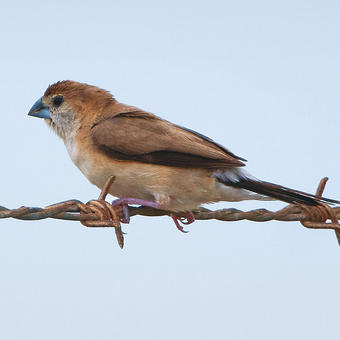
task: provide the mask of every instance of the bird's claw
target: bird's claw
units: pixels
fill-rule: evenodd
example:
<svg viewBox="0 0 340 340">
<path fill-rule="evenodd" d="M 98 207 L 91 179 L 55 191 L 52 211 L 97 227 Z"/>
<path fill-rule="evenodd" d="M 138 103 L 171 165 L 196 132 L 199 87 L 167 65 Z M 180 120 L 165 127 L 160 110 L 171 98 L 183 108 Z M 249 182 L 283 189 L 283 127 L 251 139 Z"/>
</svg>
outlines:
<svg viewBox="0 0 340 340">
<path fill-rule="evenodd" d="M 122 209 L 121 214 L 124 217 L 120 218 L 120 222 L 128 224 L 129 222 L 130 224 L 129 204 L 145 206 L 148 206 L 154 208 L 159 208 L 157 203 L 140 199 L 132 198 L 122 198 L 115 200 L 111 203 L 113 207 L 119 207 Z"/>
<path fill-rule="evenodd" d="M 185 224 L 183 225 L 188 225 L 194 222 L 195 222 L 195 218 L 192 212 L 187 212 L 187 216 L 185 217 L 178 217 L 174 215 L 170 215 L 174 222 L 178 230 L 184 233 L 188 233 L 188 231 L 184 230 L 180 223 Z"/>
<path fill-rule="evenodd" d="M 123 205 L 116 206 L 114 207 L 121 208 L 120 215 L 120 222 L 125 224 L 129 224 L 130 222 L 129 206 L 126 204 L 121 204 Z"/>
<path fill-rule="evenodd" d="M 121 208 L 121 212 L 120 216 L 120 223 L 130 223 L 129 204 L 145 206 L 151 207 L 156 209 L 160 209 L 160 205 L 158 203 L 134 198 L 120 198 L 112 202 L 112 206 L 116 208 Z M 184 230 L 181 224 L 188 225 L 194 222 L 195 218 L 192 212 L 187 212 L 185 217 L 178 217 L 172 214 L 170 215 L 174 222 L 178 230 L 184 233 L 189 232 Z"/>
</svg>

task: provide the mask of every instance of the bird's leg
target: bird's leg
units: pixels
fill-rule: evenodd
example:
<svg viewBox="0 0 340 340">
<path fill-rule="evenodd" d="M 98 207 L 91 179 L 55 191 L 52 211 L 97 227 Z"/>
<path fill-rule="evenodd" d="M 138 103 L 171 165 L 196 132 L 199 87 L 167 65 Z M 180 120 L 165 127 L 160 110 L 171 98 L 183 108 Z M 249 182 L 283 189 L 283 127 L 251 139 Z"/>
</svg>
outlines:
<svg viewBox="0 0 340 340">
<path fill-rule="evenodd" d="M 123 223 L 129 224 L 130 223 L 130 219 L 129 208 L 127 204 L 123 204 L 125 205 L 122 205 L 123 213 L 123 218 L 121 220 L 122 224 Z"/>
<path fill-rule="evenodd" d="M 160 209 L 160 205 L 158 203 L 150 201 L 134 198 L 122 198 L 115 200 L 112 202 L 112 206 L 118 206 L 122 207 L 123 213 L 123 217 L 121 220 L 122 223 L 129 223 L 130 221 L 130 217 L 129 213 L 128 204 L 131 204 L 145 206 L 151 207 L 156 209 Z"/>
<path fill-rule="evenodd" d="M 151 207 L 157 209 L 162 209 L 166 210 L 166 205 L 167 207 L 168 200 L 164 199 L 165 200 L 159 200 L 159 202 L 154 202 L 136 198 L 120 198 L 112 202 L 112 206 L 117 207 L 122 207 L 123 217 L 120 221 L 123 223 L 129 223 L 130 221 L 129 207 L 127 206 L 130 204 Z M 178 230 L 182 232 L 187 233 L 183 228 L 180 223 L 185 224 L 183 225 L 188 225 L 194 222 L 195 218 L 192 212 L 187 212 L 185 217 L 178 217 L 173 214 L 170 215 L 174 222 Z"/>
<path fill-rule="evenodd" d="M 190 211 L 185 214 L 187 215 L 186 218 L 182 218 L 181 221 L 183 224 L 188 225 L 194 222 L 195 222 L 195 218 L 193 213 Z"/>
<path fill-rule="evenodd" d="M 173 214 L 170 215 L 174 222 L 178 230 L 179 230 L 184 233 L 186 233 L 189 231 L 185 231 L 181 225 L 180 223 L 185 224 L 183 225 L 188 225 L 194 222 L 195 222 L 195 218 L 192 212 L 187 212 L 186 215 L 188 216 L 184 217 L 178 217 Z"/>
</svg>

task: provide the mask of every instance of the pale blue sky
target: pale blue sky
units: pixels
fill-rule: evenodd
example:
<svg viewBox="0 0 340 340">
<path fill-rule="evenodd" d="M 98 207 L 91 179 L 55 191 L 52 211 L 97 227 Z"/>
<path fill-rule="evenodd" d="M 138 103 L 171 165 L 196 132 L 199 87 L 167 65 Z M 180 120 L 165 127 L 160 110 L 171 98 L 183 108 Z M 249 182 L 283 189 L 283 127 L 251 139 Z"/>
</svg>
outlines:
<svg viewBox="0 0 340 340">
<path fill-rule="evenodd" d="M 330 179 L 326 195 L 340 200 L 339 112 L 340 72 L 340 4 L 336 1 L 61 1 L 50 3 L 39 1 L 2 3 L 0 8 L 2 125 L 1 142 L 1 205 L 16 207 L 23 205 L 42 206 L 72 198 L 88 201 L 98 195 L 98 190 L 87 181 L 72 163 L 63 144 L 42 121 L 27 117 L 27 111 L 49 84 L 61 79 L 71 79 L 97 85 L 111 91 L 120 101 L 146 109 L 174 122 L 206 134 L 249 161 L 248 170 L 257 177 L 313 193 L 321 177 L 328 175 Z M 49 220 L 30 222 L 2 219 L 0 231 L 0 338 L 4 340 L 23 339 L 166 339 L 338 339 L 340 332 L 340 251 L 333 232 L 308 230 L 295 223 L 269 223 L 199 221 L 189 227 L 189 235 L 178 232 L 170 219 L 137 217 L 126 227 L 126 246 L 123 251 L 117 246 L 113 230 L 88 229 L 75 222 Z M 222 203 L 217 206 L 251 209 L 257 207 L 278 208 L 283 204 L 274 202 L 248 202 L 239 204 Z"/>
</svg>

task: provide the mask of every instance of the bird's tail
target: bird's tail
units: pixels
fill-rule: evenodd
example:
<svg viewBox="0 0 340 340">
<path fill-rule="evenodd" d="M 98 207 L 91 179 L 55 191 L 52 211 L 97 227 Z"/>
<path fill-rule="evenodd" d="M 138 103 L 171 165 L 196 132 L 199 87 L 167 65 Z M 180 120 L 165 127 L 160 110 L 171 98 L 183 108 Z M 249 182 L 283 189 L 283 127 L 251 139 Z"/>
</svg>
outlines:
<svg viewBox="0 0 340 340">
<path fill-rule="evenodd" d="M 238 180 L 229 180 L 225 178 L 221 178 L 217 177 L 218 180 L 224 184 L 232 187 L 244 189 L 273 198 L 279 200 L 292 204 L 296 204 L 317 205 L 321 203 L 334 204 L 340 204 L 340 201 L 314 195 L 268 182 L 263 181 L 251 178 L 243 177 L 239 177 Z"/>
</svg>

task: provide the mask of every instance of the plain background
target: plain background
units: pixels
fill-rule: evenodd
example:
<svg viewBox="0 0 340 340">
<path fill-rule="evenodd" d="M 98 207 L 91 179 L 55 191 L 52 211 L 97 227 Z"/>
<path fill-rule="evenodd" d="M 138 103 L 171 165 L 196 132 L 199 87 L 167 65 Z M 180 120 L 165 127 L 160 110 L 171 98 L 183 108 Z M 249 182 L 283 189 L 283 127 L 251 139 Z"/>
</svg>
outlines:
<svg viewBox="0 0 340 340">
<path fill-rule="evenodd" d="M 0 18 L 1 40 L 1 135 L 1 205 L 13 208 L 23 205 L 42 206 L 73 198 L 85 201 L 97 197 L 99 190 L 90 184 L 72 163 L 61 140 L 51 132 L 43 121 L 27 117 L 28 109 L 43 93 L 48 85 L 58 80 L 71 79 L 96 85 L 111 91 L 120 101 L 146 109 L 174 122 L 206 134 L 249 161 L 248 170 L 256 177 L 314 193 L 320 178 L 330 176 L 325 195 L 340 199 L 339 113 L 340 69 L 340 5 L 337 1 L 55 1 L 1 2 Z M 126 227 L 126 247 L 122 251 L 116 243 L 113 230 L 83 228 L 78 222 L 49 220 L 29 222 L 0 220 L 0 336 L 2 340 L 27 339 L 340 339 L 340 252 L 333 231 L 304 230 L 298 223 L 272 223 L 199 221 L 188 227 L 190 234 L 179 233 L 170 219 L 135 217 Z M 224 202 L 215 207 L 262 208 L 277 209 L 283 205 L 277 202 L 247 202 L 238 204 Z"/>
</svg>

